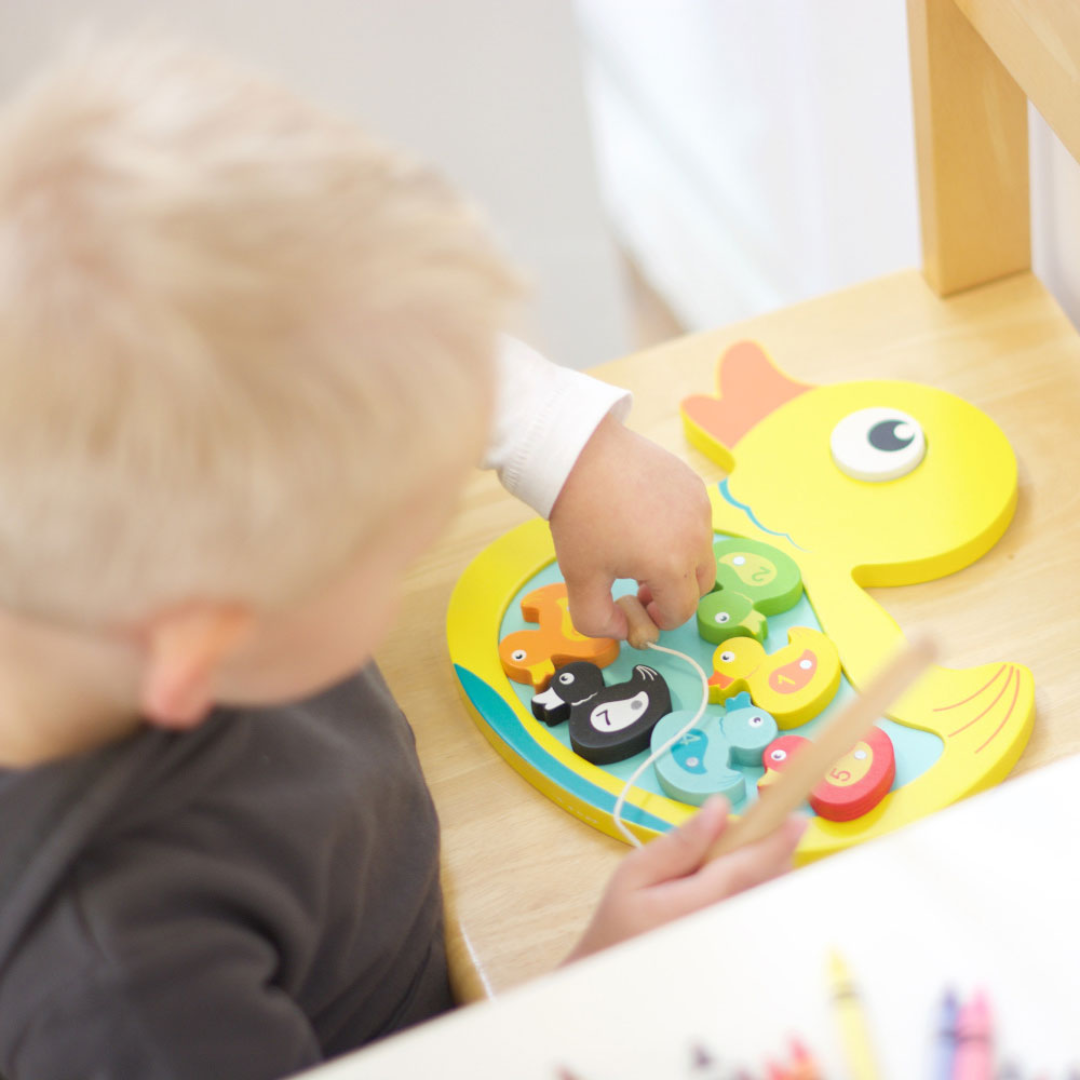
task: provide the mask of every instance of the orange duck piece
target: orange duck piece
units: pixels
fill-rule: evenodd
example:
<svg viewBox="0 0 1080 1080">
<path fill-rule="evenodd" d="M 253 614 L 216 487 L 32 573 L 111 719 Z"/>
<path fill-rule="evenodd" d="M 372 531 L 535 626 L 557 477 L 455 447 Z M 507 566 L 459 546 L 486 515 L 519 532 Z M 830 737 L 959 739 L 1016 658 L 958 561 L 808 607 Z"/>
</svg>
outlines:
<svg viewBox="0 0 1080 1080">
<path fill-rule="evenodd" d="M 504 671 L 511 680 L 532 685 L 535 690 L 545 690 L 556 668 L 574 661 L 586 660 L 600 667 L 609 666 L 619 655 L 620 643 L 614 638 L 590 638 L 577 631 L 569 616 L 566 583 L 557 582 L 532 591 L 521 600 L 521 610 L 526 621 L 539 623 L 538 629 L 517 631 L 506 636 L 499 644 L 499 658 Z"/>
</svg>

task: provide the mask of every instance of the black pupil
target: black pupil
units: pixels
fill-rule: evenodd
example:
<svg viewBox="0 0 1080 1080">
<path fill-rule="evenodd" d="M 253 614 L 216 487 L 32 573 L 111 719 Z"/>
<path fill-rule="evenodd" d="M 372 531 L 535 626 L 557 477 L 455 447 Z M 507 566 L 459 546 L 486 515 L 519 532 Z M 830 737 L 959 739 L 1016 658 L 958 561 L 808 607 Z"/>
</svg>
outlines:
<svg viewBox="0 0 1080 1080">
<path fill-rule="evenodd" d="M 914 433 L 905 438 L 899 437 L 896 432 L 897 427 L 905 425 L 905 421 L 892 419 L 881 421 L 873 426 L 868 433 L 868 440 L 873 447 L 879 450 L 887 452 L 894 452 L 904 449 L 914 441 Z"/>
</svg>

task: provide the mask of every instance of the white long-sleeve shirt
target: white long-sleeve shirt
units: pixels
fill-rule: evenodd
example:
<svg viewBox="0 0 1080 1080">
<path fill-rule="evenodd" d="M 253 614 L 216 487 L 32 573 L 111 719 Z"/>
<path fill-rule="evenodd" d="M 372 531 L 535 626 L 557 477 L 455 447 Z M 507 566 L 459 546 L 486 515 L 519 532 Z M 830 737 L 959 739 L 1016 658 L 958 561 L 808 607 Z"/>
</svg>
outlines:
<svg viewBox="0 0 1080 1080">
<path fill-rule="evenodd" d="M 630 392 L 551 362 L 520 341 L 505 336 L 497 361 L 498 387 L 492 432 L 482 467 L 496 469 L 502 485 L 546 519 L 580 453 L 603 418 L 610 412 L 622 421 L 629 412 L 632 400 Z"/>
</svg>

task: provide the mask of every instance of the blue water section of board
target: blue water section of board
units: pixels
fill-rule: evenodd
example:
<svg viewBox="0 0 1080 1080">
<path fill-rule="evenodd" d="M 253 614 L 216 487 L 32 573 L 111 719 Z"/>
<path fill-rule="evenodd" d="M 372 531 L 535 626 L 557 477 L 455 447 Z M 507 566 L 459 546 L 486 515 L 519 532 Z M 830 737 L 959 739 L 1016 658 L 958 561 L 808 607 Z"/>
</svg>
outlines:
<svg viewBox="0 0 1080 1080">
<path fill-rule="evenodd" d="M 664 675 L 671 692 L 673 710 L 697 710 L 703 695 L 700 677 L 685 661 L 654 650 L 638 651 L 624 644 L 616 661 L 602 670 L 608 687 L 629 679 L 636 664 L 646 664 Z M 892 791 L 914 780 L 935 763 L 944 749 L 939 736 L 902 725 L 883 717 L 877 724 L 892 739 L 896 762 L 896 774 Z M 769 617 L 765 649 L 770 654 L 788 645 L 788 630 L 795 626 L 822 629 L 806 594 L 789 611 Z M 698 635 L 696 618 L 691 618 L 685 625 L 662 634 L 659 643 L 694 657 L 708 676 L 712 674 L 712 657 L 716 647 Z M 537 628 L 535 623 L 526 623 L 521 614 L 521 599 L 535 588 L 563 580 L 554 562 L 530 578 L 512 599 L 500 627 L 499 640 L 514 631 Z M 817 727 L 827 722 L 855 693 L 844 675 L 834 700 L 814 719 L 787 732 L 813 738 Z M 624 783 L 648 754 L 644 752 L 619 762 L 600 767 Z M 757 782 L 764 770 L 760 767 L 737 766 L 746 776 L 746 797 L 734 806 L 736 812 L 757 798 Z M 636 781 L 636 786 L 651 793 L 664 794 L 651 767 Z M 533 692 L 531 686 L 510 681 L 509 685 L 529 712 Z M 636 591 L 636 582 L 620 579 L 612 589 L 615 597 Z M 548 730 L 570 750 L 568 726 L 565 722 Z M 724 705 L 709 704 L 707 714 L 723 715 Z"/>
</svg>

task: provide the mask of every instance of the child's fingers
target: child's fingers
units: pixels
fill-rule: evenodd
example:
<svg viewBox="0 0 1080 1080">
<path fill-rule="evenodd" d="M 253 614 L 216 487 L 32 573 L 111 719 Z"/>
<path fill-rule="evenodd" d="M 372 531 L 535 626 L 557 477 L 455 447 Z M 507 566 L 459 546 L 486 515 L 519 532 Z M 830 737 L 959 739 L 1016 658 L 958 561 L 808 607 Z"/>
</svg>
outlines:
<svg viewBox="0 0 1080 1080">
<path fill-rule="evenodd" d="M 704 866 L 698 873 L 672 884 L 668 900 L 677 907 L 679 914 L 687 914 L 773 879 L 791 868 L 793 854 L 808 824 L 807 819 L 793 814 L 777 829 L 762 840 L 739 849 Z"/>
<path fill-rule="evenodd" d="M 710 592 L 715 582 L 716 574 L 716 563 L 710 542 L 703 556 L 697 563 L 694 570 L 696 589 L 692 594 L 687 587 L 685 601 L 688 612 L 685 617 L 675 622 L 673 626 L 680 626 L 696 612 L 698 600 Z M 656 621 L 654 612 L 656 607 L 653 587 L 648 582 L 640 583 L 637 594 L 639 601 L 649 614 Z M 682 613 L 677 611 L 675 618 Z M 650 612 L 650 605 L 654 610 Z"/>
<path fill-rule="evenodd" d="M 621 884 L 632 890 L 648 887 L 692 874 L 699 869 L 709 848 L 722 832 L 728 816 L 729 806 L 728 801 L 720 796 L 709 799 L 697 813 L 680 827 L 652 840 L 643 848 L 636 850 L 624 860 L 618 871 Z"/>
<path fill-rule="evenodd" d="M 716 561 L 710 537 L 699 559 L 696 569 L 696 574 L 700 598 L 704 596 L 714 587 L 716 576 Z"/>
<path fill-rule="evenodd" d="M 669 630 L 680 626 L 695 614 L 700 596 L 697 572 L 691 572 L 688 567 L 686 571 L 650 578 L 648 584 L 651 598 L 645 609 L 654 622 L 661 630 Z"/>
<path fill-rule="evenodd" d="M 628 627 L 626 615 L 614 602 L 610 591 L 615 579 L 602 573 L 596 573 L 586 576 L 566 576 L 569 613 L 574 626 L 580 633 L 593 637 L 612 637 L 622 640 L 627 637 Z"/>
</svg>

